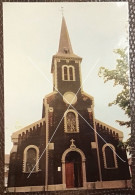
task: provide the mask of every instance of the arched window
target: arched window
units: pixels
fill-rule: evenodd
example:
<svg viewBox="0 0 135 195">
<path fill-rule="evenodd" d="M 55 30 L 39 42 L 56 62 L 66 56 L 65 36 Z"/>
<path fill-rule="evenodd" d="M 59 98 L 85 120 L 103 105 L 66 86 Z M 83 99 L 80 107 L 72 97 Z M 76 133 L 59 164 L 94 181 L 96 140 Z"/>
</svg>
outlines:
<svg viewBox="0 0 135 195">
<path fill-rule="evenodd" d="M 68 80 L 68 76 L 67 67 L 64 67 L 64 80 Z"/>
<path fill-rule="evenodd" d="M 63 65 L 62 68 L 62 80 L 67 81 L 75 81 L 75 71 L 74 66 Z"/>
<path fill-rule="evenodd" d="M 36 150 L 33 148 L 31 148 L 27 150 L 26 163 L 26 172 L 29 172 L 33 170 L 34 171 L 36 171 L 36 166 L 35 168 L 36 160 Z"/>
<path fill-rule="evenodd" d="M 71 131 L 72 132 L 76 131 L 76 118 L 75 113 L 71 112 L 68 112 L 66 116 L 67 126 L 67 131 Z"/>
<path fill-rule="evenodd" d="M 24 151 L 23 166 L 23 172 L 31 172 L 31 171 L 35 172 L 39 170 L 38 160 L 39 156 L 39 150 L 37 146 L 31 145 L 29 146 L 27 146 Z"/>
<path fill-rule="evenodd" d="M 79 126 L 78 119 L 78 115 L 74 110 L 70 109 L 66 111 L 64 115 L 64 120 L 65 132 L 70 133 L 75 133 L 79 132 Z"/>
<path fill-rule="evenodd" d="M 73 80 L 73 67 L 69 67 L 69 79 L 72 80 Z"/>
<path fill-rule="evenodd" d="M 104 161 L 104 167 L 107 168 L 111 169 L 112 168 L 118 168 L 116 155 L 115 148 L 112 144 L 107 143 L 107 144 L 104 145 L 102 149 Z"/>
</svg>

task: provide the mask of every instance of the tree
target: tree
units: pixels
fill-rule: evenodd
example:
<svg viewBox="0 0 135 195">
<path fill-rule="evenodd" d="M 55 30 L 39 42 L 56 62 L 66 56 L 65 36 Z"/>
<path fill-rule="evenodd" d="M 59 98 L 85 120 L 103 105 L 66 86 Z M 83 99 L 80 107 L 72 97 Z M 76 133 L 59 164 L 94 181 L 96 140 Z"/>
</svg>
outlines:
<svg viewBox="0 0 135 195">
<path fill-rule="evenodd" d="M 104 83 L 105 83 L 111 80 L 114 81 L 114 87 L 117 86 L 122 86 L 122 90 L 118 95 L 117 93 L 116 99 L 112 102 L 107 105 L 111 106 L 114 105 L 118 105 L 124 112 L 128 117 L 129 119 L 128 121 L 124 121 L 116 120 L 121 126 L 124 125 L 127 127 L 130 127 L 131 125 L 130 115 L 131 113 L 130 104 L 130 100 L 129 83 L 129 74 L 128 59 L 127 50 L 126 48 L 124 49 L 118 49 L 114 50 L 114 53 L 119 55 L 118 59 L 116 61 L 116 65 L 115 69 L 111 70 L 108 69 L 104 67 L 100 67 L 98 75 L 104 79 Z M 130 137 L 124 144 L 123 146 L 127 148 L 130 144 Z"/>
<path fill-rule="evenodd" d="M 104 67 L 100 67 L 98 75 L 100 76 L 98 77 L 103 77 L 105 83 L 108 81 L 112 80 L 114 81 L 114 85 L 112 86 L 122 86 L 122 91 L 117 95 L 115 100 L 107 105 L 111 106 L 114 105 L 118 105 L 123 111 L 124 109 L 125 114 L 130 118 L 130 105 L 129 88 L 129 73 L 128 60 L 128 56 L 126 52 L 126 48 L 124 49 L 118 49 L 114 50 L 114 54 L 115 53 L 119 55 L 119 57 L 116 61 L 116 68 L 112 70 L 110 70 Z M 118 121 L 120 125 L 125 125 L 129 128 L 131 123 L 129 119 L 129 121 L 121 121 L 117 120 L 117 123 Z"/>
</svg>

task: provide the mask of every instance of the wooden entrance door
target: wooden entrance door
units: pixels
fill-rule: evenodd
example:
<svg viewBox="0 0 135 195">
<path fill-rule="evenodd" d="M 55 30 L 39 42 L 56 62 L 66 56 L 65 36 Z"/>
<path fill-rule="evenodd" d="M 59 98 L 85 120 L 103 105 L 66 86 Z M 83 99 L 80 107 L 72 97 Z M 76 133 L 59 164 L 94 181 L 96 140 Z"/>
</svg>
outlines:
<svg viewBox="0 0 135 195">
<path fill-rule="evenodd" d="M 73 188 L 74 186 L 74 163 L 70 162 L 71 163 L 67 163 L 65 164 L 66 168 L 65 166 L 66 174 L 66 187 L 69 188 Z"/>
<path fill-rule="evenodd" d="M 66 187 L 68 188 L 81 187 L 83 186 L 82 173 L 82 163 L 80 154 L 74 151 L 70 152 L 69 152 L 66 157 L 65 169 L 66 183 Z"/>
<path fill-rule="evenodd" d="M 74 187 L 82 187 L 83 186 L 82 179 L 82 167 L 80 162 L 75 162 L 74 165 Z"/>
</svg>

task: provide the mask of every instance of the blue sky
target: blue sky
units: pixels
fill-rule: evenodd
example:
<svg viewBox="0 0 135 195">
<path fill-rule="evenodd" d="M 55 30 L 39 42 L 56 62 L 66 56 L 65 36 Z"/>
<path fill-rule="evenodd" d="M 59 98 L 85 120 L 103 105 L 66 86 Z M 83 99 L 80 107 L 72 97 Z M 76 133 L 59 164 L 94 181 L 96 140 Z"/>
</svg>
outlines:
<svg viewBox="0 0 135 195">
<path fill-rule="evenodd" d="M 122 89 L 119 87 L 113 87 L 113 83 L 111 81 L 105 84 L 104 85 L 103 79 L 98 77 L 98 71 L 101 66 L 107 67 L 111 69 L 115 67 L 117 55 L 113 53 L 113 50 L 119 48 L 123 48 L 128 45 L 128 4 L 120 2 L 116 3 L 83 3 L 20 3 L 10 3 L 7 2 L 3 3 L 4 13 L 4 53 L 5 89 L 5 119 L 6 153 L 9 153 L 12 147 L 11 138 L 12 133 L 19 129 L 36 121 L 41 119 L 42 113 L 42 105 L 43 99 L 48 93 L 52 92 L 52 85 L 46 80 L 46 76 L 52 83 L 51 66 L 52 56 L 57 53 L 60 34 L 62 14 L 61 13 L 61 7 L 64 7 L 64 14 L 66 21 L 73 50 L 75 54 L 83 58 L 81 66 L 82 71 L 83 89 L 85 92 L 93 96 L 95 100 L 95 117 L 100 120 L 120 130 L 124 131 L 126 136 L 128 135 L 129 131 L 117 124 L 114 120 L 126 120 L 124 113 L 120 108 L 116 106 L 108 107 L 108 103 L 114 100 L 117 94 Z"/>
</svg>

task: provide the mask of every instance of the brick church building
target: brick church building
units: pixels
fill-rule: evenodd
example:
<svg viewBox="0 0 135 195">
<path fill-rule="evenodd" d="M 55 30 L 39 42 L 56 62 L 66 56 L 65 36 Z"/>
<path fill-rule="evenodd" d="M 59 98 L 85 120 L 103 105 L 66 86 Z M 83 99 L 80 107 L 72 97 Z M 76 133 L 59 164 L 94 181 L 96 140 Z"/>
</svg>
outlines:
<svg viewBox="0 0 135 195">
<path fill-rule="evenodd" d="M 45 96 L 43 100 L 43 104 L 42 119 L 12 134 L 13 147 L 11 151 L 10 158 L 8 184 L 8 191 L 11 192 L 47 191 L 78 189 L 94 189 L 117 188 L 127 188 L 130 184 L 130 179 L 129 168 L 125 149 L 118 146 L 120 140 L 122 140 L 123 134 L 122 132 L 96 119 L 94 113 L 94 98 L 86 93 L 82 90 L 81 69 L 81 64 L 82 58 L 76 55 L 73 51 L 64 17 L 63 16 L 59 44 L 59 48 L 57 54 L 53 56 L 52 61 L 51 72 L 53 75 L 53 92 Z"/>
</svg>

